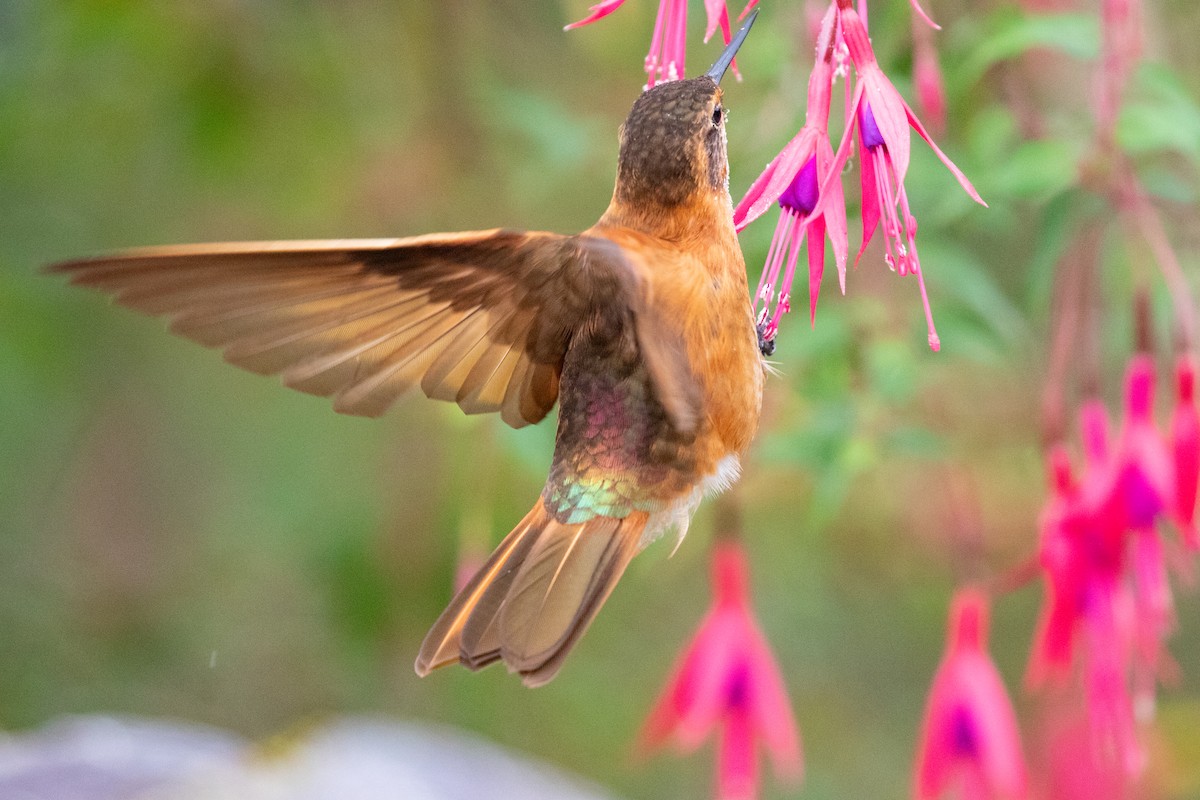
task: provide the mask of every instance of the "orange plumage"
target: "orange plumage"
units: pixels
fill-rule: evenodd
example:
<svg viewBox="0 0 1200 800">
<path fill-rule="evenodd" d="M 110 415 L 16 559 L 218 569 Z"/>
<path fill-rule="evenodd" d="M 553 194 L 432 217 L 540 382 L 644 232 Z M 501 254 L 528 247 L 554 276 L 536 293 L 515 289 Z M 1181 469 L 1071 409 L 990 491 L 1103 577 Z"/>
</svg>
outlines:
<svg viewBox="0 0 1200 800">
<path fill-rule="evenodd" d="M 292 388 L 333 398 L 337 411 L 376 417 L 414 385 L 431 398 L 454 401 L 468 413 L 497 412 L 513 427 L 539 422 L 559 402 L 559 427 L 551 469 L 540 499 L 434 624 L 415 663 L 420 675 L 456 660 L 474 670 L 500 659 L 532 686 L 553 678 L 637 551 L 671 528 L 681 537 L 703 493 L 729 484 L 756 431 L 764 376 L 742 257 L 732 222 L 720 77 L 749 26 L 748 22 L 708 76 L 657 85 L 639 97 L 622 128 L 617 182 L 610 206 L 595 226 L 575 236 L 507 230 L 431 235 L 405 239 L 223 244 L 146 249 L 55 265 L 76 283 L 111 292 L 120 304 L 170 318 L 172 331 L 224 351 L 227 360 L 258 373 L 279 373 Z"/>
</svg>

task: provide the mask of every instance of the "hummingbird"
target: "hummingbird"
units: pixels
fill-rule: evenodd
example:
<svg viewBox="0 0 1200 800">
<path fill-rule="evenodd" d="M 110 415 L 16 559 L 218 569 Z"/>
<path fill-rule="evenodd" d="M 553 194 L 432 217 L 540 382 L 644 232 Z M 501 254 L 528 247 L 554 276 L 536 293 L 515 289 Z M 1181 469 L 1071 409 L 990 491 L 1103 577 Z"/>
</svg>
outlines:
<svg viewBox="0 0 1200 800">
<path fill-rule="evenodd" d="M 755 19 L 755 11 L 707 73 L 643 90 L 620 129 L 617 177 L 611 203 L 595 225 L 576 235 L 505 229 L 385 239 L 224 243 L 143 248 L 50 266 L 76 284 L 110 292 L 118 304 L 169 318 L 171 331 L 222 351 L 229 362 L 259 374 L 280 374 L 286 386 L 333 399 L 337 412 L 375 417 L 415 385 L 430 398 L 455 402 L 468 414 L 496 412 L 513 428 L 538 423 L 559 403 L 557 438 L 547 480 L 538 500 L 435 622 L 420 647 L 414 668 L 420 676 L 457 661 L 474 671 L 499 660 L 533 687 L 553 679 L 636 553 L 671 529 L 680 543 L 703 495 L 731 485 L 757 428 L 765 374 L 728 187 L 726 113 L 720 82 Z"/>
</svg>

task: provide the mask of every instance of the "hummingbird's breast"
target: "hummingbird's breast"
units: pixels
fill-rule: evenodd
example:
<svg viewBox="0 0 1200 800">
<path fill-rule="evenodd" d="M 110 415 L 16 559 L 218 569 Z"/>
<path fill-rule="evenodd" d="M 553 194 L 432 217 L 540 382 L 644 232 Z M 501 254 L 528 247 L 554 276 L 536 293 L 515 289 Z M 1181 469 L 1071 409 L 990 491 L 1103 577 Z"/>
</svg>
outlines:
<svg viewBox="0 0 1200 800">
<path fill-rule="evenodd" d="M 579 523 L 597 516 L 624 517 L 635 511 L 658 511 L 689 489 L 699 465 L 693 449 L 697 433 L 676 431 L 666 410 L 654 394 L 651 378 L 639 351 L 632 324 L 609 324 L 599 318 L 568 351 L 560 382 L 559 423 L 554 456 L 543 497 L 548 507 L 562 523 Z"/>
<path fill-rule="evenodd" d="M 597 515 L 623 517 L 634 511 L 658 512 L 681 502 L 694 503 L 707 481 L 727 482 L 757 430 L 765 374 L 754 328 L 742 256 L 729 226 L 729 236 L 707 236 L 685 246 L 630 231 L 604 231 L 604 235 L 620 244 L 644 272 L 658 316 L 679 331 L 685 352 L 674 355 L 685 360 L 700 392 L 696 424 L 688 432 L 677 429 L 657 396 L 631 321 L 605 317 L 586 325 L 568 350 L 561 375 L 559 428 L 553 463 L 543 496 L 548 507 L 562 522 L 579 522 Z"/>
<path fill-rule="evenodd" d="M 662 297 L 671 317 L 681 325 L 691 371 L 699 380 L 703 389 L 705 426 L 696 446 L 706 475 L 727 455 L 741 456 L 749 447 L 757 430 L 766 374 L 757 341 L 743 258 L 731 226 L 698 232 L 694 240 L 681 246 L 687 257 L 665 261 L 669 268 L 658 271 L 654 279 L 655 297 Z"/>
</svg>

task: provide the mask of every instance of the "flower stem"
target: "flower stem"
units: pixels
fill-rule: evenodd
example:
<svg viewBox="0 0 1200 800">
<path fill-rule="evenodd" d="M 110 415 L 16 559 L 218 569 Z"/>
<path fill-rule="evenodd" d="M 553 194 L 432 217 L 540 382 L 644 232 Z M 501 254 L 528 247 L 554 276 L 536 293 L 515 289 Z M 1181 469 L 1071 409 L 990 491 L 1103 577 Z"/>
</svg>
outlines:
<svg viewBox="0 0 1200 800">
<path fill-rule="evenodd" d="M 743 537 L 744 526 L 742 505 L 739 492 L 736 486 L 718 496 L 714 503 L 714 540 L 719 541 L 740 541 Z"/>
</svg>

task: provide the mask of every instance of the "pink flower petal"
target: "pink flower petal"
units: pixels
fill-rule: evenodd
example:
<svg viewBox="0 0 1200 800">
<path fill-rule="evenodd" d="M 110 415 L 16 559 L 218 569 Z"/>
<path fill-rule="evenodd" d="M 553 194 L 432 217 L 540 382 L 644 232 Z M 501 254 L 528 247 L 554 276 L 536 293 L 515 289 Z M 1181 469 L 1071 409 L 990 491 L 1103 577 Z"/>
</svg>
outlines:
<svg viewBox="0 0 1200 800">
<path fill-rule="evenodd" d="M 1154 528 L 1136 531 L 1133 542 L 1134 604 L 1137 626 L 1136 636 L 1137 658 L 1134 677 L 1135 697 L 1139 707 L 1152 708 L 1164 642 L 1174 626 L 1174 610 L 1162 544 Z"/>
<path fill-rule="evenodd" d="M 680 710 L 680 718 L 673 738 L 683 751 L 695 750 L 728 712 L 729 678 L 741 662 L 737 626 L 741 623 L 727 611 L 719 610 L 713 614 L 703 649 L 690 688 L 688 705 Z"/>
<path fill-rule="evenodd" d="M 734 219 L 736 230 L 740 231 L 772 206 L 789 186 L 802 167 L 812 158 L 815 151 L 818 132 L 805 125 L 797 134 L 771 162 L 753 183 L 734 211 Z"/>
<path fill-rule="evenodd" d="M 819 190 L 818 204 L 812 211 L 813 216 L 822 213 L 831 200 L 830 188 L 835 181 L 840 182 L 841 173 L 847 162 L 851 144 L 854 140 L 853 134 L 857 126 L 857 115 L 859 106 L 862 101 L 863 85 L 860 80 L 855 87 L 851 97 L 847 101 L 847 118 L 850 122 L 846 127 L 838 147 L 834 154 L 831 169 L 826 173 Z"/>
<path fill-rule="evenodd" d="M 1132 617 L 1129 599 L 1114 583 L 1100 583 L 1094 586 L 1087 600 L 1088 612 L 1084 627 L 1087 638 L 1083 668 L 1083 678 L 1088 712 L 1095 748 L 1109 755 L 1129 775 L 1139 774 L 1145 762 L 1145 754 L 1137 738 L 1131 698 L 1124 667 L 1130 650 L 1131 639 L 1128 622 Z"/>
<path fill-rule="evenodd" d="M 951 605 L 947 650 L 935 676 L 926 708 L 914 775 L 914 794 L 917 800 L 935 800 L 953 786 L 958 786 L 968 797 L 1022 799 L 1026 792 L 1026 776 L 1015 715 L 999 675 L 986 652 L 988 608 L 986 598 L 975 589 L 964 589 L 956 594 Z"/>
<path fill-rule="evenodd" d="M 1200 482 L 1200 419 L 1195 400 L 1196 365 L 1190 357 L 1184 356 L 1178 359 L 1176 367 L 1176 402 L 1171 419 L 1171 450 L 1175 476 L 1174 512 L 1183 532 L 1183 539 L 1191 550 L 1200 549 L 1200 536 L 1197 532 L 1196 521 L 1197 489 Z"/>
<path fill-rule="evenodd" d="M 848 254 L 848 230 L 844 197 L 840 176 L 834 176 L 834 180 L 825 187 L 828 197 L 828 201 L 822 214 L 819 215 L 829 238 L 839 276 L 839 286 L 843 296 L 845 292 L 845 277 Z M 833 168 L 834 155 L 827 135 L 818 138 L 816 150 L 818 174 L 825 175 Z"/>
<path fill-rule="evenodd" d="M 644 725 L 640 745 L 650 748 L 672 739 L 682 750 L 694 749 L 715 727 L 721 731 L 718 764 L 718 788 L 720 798 L 753 798 L 758 794 L 759 774 L 757 747 L 760 739 L 769 751 L 777 773 L 784 777 L 798 777 L 803 768 L 799 740 L 783 680 L 749 607 L 747 566 L 744 554 L 738 544 L 724 541 L 715 548 L 712 566 L 714 603 Z"/>
<path fill-rule="evenodd" d="M 862 239 L 855 261 L 856 268 L 874 234 L 881 217 L 881 210 L 886 203 L 879 195 L 879 178 L 877 161 L 862 143 L 862 135 L 859 136 L 860 178 L 862 205 L 861 209 L 862 229 Z"/>
<path fill-rule="evenodd" d="M 932 34 L 926 30 L 914 25 L 913 82 L 918 106 L 933 130 L 939 133 L 945 131 L 947 106 L 943 80 L 937 53 L 932 41 Z"/>
<path fill-rule="evenodd" d="M 1122 800 L 1127 797 L 1126 789 L 1127 779 L 1123 772 L 1103 757 L 1095 748 L 1088 719 L 1081 714 L 1077 716 L 1062 716 L 1050 722 L 1045 749 L 1048 755 L 1044 797 L 1054 800 Z"/>
<path fill-rule="evenodd" d="M 722 729 L 717 768 L 718 800 L 753 800 L 758 796 L 759 780 L 759 766 L 753 727 L 748 709 L 739 707 L 731 710 Z"/>
<path fill-rule="evenodd" d="M 1033 647 L 1026 676 L 1026 685 L 1036 688 L 1048 679 L 1063 680 L 1068 676 L 1074 652 L 1075 635 L 1082 613 L 1080 602 L 1085 574 L 1080 570 L 1077 537 L 1078 531 L 1079 502 L 1071 471 L 1070 462 L 1064 448 L 1060 444 L 1050 451 L 1051 495 L 1039 518 L 1039 560 L 1046 573 L 1046 593 L 1036 630 Z"/>
<path fill-rule="evenodd" d="M 1155 371 L 1153 360 L 1147 355 L 1139 353 L 1130 360 L 1126 381 L 1125 418 L 1117 459 L 1118 491 L 1122 494 L 1126 527 L 1145 528 L 1153 525 L 1157 517 L 1174 504 L 1175 490 L 1172 459 L 1166 443 L 1158 433 L 1153 418 Z"/>
<path fill-rule="evenodd" d="M 706 28 L 703 41 L 708 42 L 721 24 L 723 17 L 726 28 L 728 25 L 728 13 L 725 0 L 705 0 L 704 3 L 706 15 Z"/>
<path fill-rule="evenodd" d="M 771 757 L 775 771 L 779 776 L 797 783 L 803 775 L 803 756 L 797 727 L 784 681 L 765 639 L 756 629 L 751 651 L 752 711 L 755 724 Z"/>
<path fill-rule="evenodd" d="M 972 658 L 964 657 L 958 665 L 959 690 L 964 697 L 971 698 L 970 710 L 972 723 L 976 726 L 980 744 L 980 752 L 976 764 L 988 790 L 988 797 L 1018 798 L 1025 796 L 1027 779 L 1015 714 L 1002 681 L 995 667 L 986 654 L 981 653 Z"/>
<path fill-rule="evenodd" d="M 649 750 L 658 748 L 674 735 L 685 711 L 691 707 L 695 693 L 696 676 L 700 669 L 700 660 L 708 654 L 708 649 L 701 646 L 703 633 L 697 637 L 680 658 L 667 685 L 650 711 L 639 735 L 639 748 Z"/>
<path fill-rule="evenodd" d="M 815 316 L 824 268 L 824 256 L 825 224 L 823 216 L 819 216 L 809 222 L 808 250 L 809 260 L 809 291 L 810 325 L 815 327 Z"/>
<path fill-rule="evenodd" d="M 930 27 L 936 30 L 941 30 L 941 26 L 934 22 L 928 15 L 921 6 L 918 0 L 910 0 L 910 4 L 917 15 L 922 20 Z"/>
<path fill-rule="evenodd" d="M 617 10 L 626 0 L 605 0 L 592 6 L 588 9 L 591 13 L 583 19 L 565 26 L 564 30 L 569 30 L 581 27 L 597 21 Z"/>
<path fill-rule="evenodd" d="M 1086 467 L 1090 470 L 1098 470 L 1103 468 L 1109 456 L 1109 423 L 1107 411 L 1100 400 L 1093 397 L 1083 403 L 1080 412 L 1081 433 Z"/>
<path fill-rule="evenodd" d="M 899 94 L 879 68 L 873 63 L 865 67 L 859 66 L 859 75 L 864 87 L 864 101 L 870 109 L 885 143 L 886 149 L 891 160 L 897 186 L 904 183 L 910 159 L 911 143 L 907 107 Z"/>
</svg>

